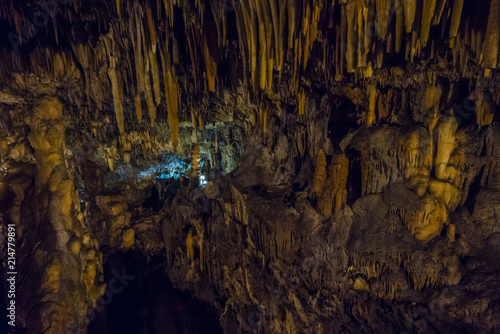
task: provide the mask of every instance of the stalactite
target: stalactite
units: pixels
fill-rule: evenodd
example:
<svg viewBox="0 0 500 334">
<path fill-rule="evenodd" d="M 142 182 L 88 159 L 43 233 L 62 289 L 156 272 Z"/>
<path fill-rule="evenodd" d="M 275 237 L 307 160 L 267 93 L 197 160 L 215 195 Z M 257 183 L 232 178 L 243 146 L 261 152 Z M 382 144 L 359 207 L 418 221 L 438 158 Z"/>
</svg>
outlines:
<svg viewBox="0 0 500 334">
<path fill-rule="evenodd" d="M 284 57 L 284 47 L 285 31 L 285 27 L 287 11 L 287 0 L 279 0 L 279 34 L 277 40 L 277 45 L 276 47 L 279 54 L 277 60 L 277 66 L 279 73 L 279 80 L 281 81 Z"/>
<path fill-rule="evenodd" d="M 421 43 L 423 47 L 426 47 L 427 45 L 428 40 L 430 31 L 431 21 L 434 14 L 436 8 L 436 4 L 437 0 L 424 0 L 423 5 L 423 12 L 422 17 L 420 37 L 421 37 Z"/>
<path fill-rule="evenodd" d="M 257 14 L 258 21 L 258 25 L 259 33 L 258 31 L 259 38 L 260 60 L 260 89 L 265 90 L 267 85 L 267 72 L 268 68 L 267 64 L 268 54 L 267 47 L 267 43 L 266 26 L 265 19 L 261 2 L 266 0 L 258 0 L 252 3 Z"/>
<path fill-rule="evenodd" d="M 114 57 L 110 59 L 110 67 L 108 71 L 108 75 L 110 79 L 112 87 L 112 92 L 114 104 L 116 119 L 120 133 L 124 134 L 125 130 L 124 120 L 123 105 L 123 86 L 117 69 L 116 68 L 117 61 Z"/>
<path fill-rule="evenodd" d="M 355 33 L 356 35 L 355 27 L 356 1 L 351 1 L 346 5 L 347 15 L 347 36 L 346 55 L 347 73 L 353 73 L 355 69 L 354 63 Z"/>
<path fill-rule="evenodd" d="M 260 0 L 261 7 L 263 16 L 265 21 L 266 41 L 266 48 L 267 54 L 266 58 L 267 70 L 267 77 L 266 81 L 267 85 L 266 87 L 268 91 L 272 90 L 273 75 L 274 59 L 274 51 L 275 41 L 273 37 L 273 19 L 269 2 L 269 0 Z"/>
<path fill-rule="evenodd" d="M 295 40 L 296 12 L 296 0 L 288 0 L 287 12 L 288 14 L 288 49 L 292 49 L 294 46 Z"/>
<path fill-rule="evenodd" d="M 217 73 L 217 64 L 213 57 L 212 56 L 209 49 L 209 43 L 206 36 L 205 36 L 203 44 L 204 60 L 205 60 L 206 70 L 208 89 L 211 92 L 215 92 L 215 84 Z"/>
<path fill-rule="evenodd" d="M 403 0 L 404 11 L 405 17 L 406 33 L 411 33 L 414 21 L 415 21 L 416 9 L 417 4 L 417 0 Z"/>
<path fill-rule="evenodd" d="M 145 78 L 146 84 L 145 91 L 146 103 L 151 126 L 155 125 L 156 117 L 156 106 L 154 102 L 153 95 L 153 90 L 151 84 L 151 79 L 149 73 L 149 69 L 145 69 Z"/>
<path fill-rule="evenodd" d="M 249 65 L 251 76 L 251 83 L 255 91 L 257 88 L 257 80 L 256 76 L 257 64 L 257 55 L 258 45 L 257 34 L 258 36 L 257 19 L 256 14 L 254 8 L 255 4 L 249 0 L 241 0 L 241 5 L 248 39 L 249 59 Z"/>
<path fill-rule="evenodd" d="M 178 86 L 177 77 L 174 66 L 171 63 L 169 52 L 168 50 L 164 50 L 161 53 L 162 65 L 164 76 L 165 85 L 166 93 L 167 111 L 168 113 L 167 117 L 170 130 L 171 141 L 174 148 L 178 147 L 178 136 L 179 128 L 178 111 L 179 107 L 178 102 Z"/>
<path fill-rule="evenodd" d="M 499 52 L 500 30 L 500 0 L 492 0 L 491 2 L 487 27 L 483 48 L 484 47 L 483 55 L 484 53 L 484 66 L 488 69 L 493 69 L 497 67 L 498 57 Z"/>
<path fill-rule="evenodd" d="M 140 15 L 137 11 L 135 16 L 136 26 L 135 24 L 136 37 L 134 47 L 134 54 L 135 66 L 137 82 L 138 91 L 142 93 L 145 91 L 145 83 L 144 66 L 142 46 L 143 45 L 141 29 L 142 29 L 142 25 L 140 22 Z M 133 28 L 132 31 L 133 33 Z"/>
<path fill-rule="evenodd" d="M 142 122 L 143 115 L 141 101 L 142 103 L 141 93 L 139 92 L 137 92 L 135 98 L 135 107 L 137 119 L 139 124 L 143 123 Z"/>
<path fill-rule="evenodd" d="M 460 23 L 461 19 L 464 0 L 456 0 L 454 3 L 450 27 L 450 47 L 454 47 L 455 41 L 456 36 L 457 36 Z"/>
<path fill-rule="evenodd" d="M 432 24 L 433 26 L 438 25 L 441 20 L 444 9 L 447 1 L 445 0 L 437 0 L 437 3 L 435 9 L 434 15 L 432 20 Z"/>
<path fill-rule="evenodd" d="M 404 34 L 404 17 L 403 4 L 403 0 L 395 0 L 396 19 L 395 44 L 395 50 L 398 54 L 400 52 L 403 40 Z"/>
<path fill-rule="evenodd" d="M 220 12 L 223 12 L 222 7 L 225 5 L 220 1 L 210 1 L 208 5 L 210 7 L 214 20 L 217 32 L 218 40 L 218 45 L 220 48 L 223 44 L 223 34 L 221 24 L 221 14 L 224 15 L 224 14 Z"/>
<path fill-rule="evenodd" d="M 357 66 L 366 68 L 366 65 L 368 50 L 365 50 L 366 44 L 365 40 L 369 32 L 367 31 L 368 27 L 367 28 L 368 22 L 368 9 L 364 2 L 357 1 L 356 4 L 357 29 L 358 33 L 358 39 L 357 62 Z"/>
<path fill-rule="evenodd" d="M 156 53 L 154 53 L 152 49 L 149 52 L 149 61 L 151 69 L 152 76 L 153 82 L 153 86 L 155 102 L 156 105 L 159 105 L 161 101 L 161 97 L 160 80 L 158 67 L 157 62 L 157 57 Z"/>
<path fill-rule="evenodd" d="M 391 0 L 376 0 L 376 21 L 375 26 L 376 30 L 376 34 L 378 38 L 384 41 L 387 39 L 389 21 L 389 17 L 391 9 Z"/>
<path fill-rule="evenodd" d="M 346 38 L 347 40 L 347 12 L 345 2 L 341 4 L 341 22 L 340 27 L 337 27 L 336 36 L 337 36 L 336 43 L 336 74 L 336 80 L 338 81 L 342 80 L 343 71 L 345 62 L 344 56 L 345 54 L 344 50 L 347 43 Z"/>
<path fill-rule="evenodd" d="M 269 3 L 272 19 L 272 24 L 271 24 L 274 29 L 274 45 L 275 45 L 274 49 L 275 53 L 274 58 L 276 63 L 279 65 L 280 54 L 279 49 L 279 37 L 280 39 L 279 32 L 280 26 L 279 19 L 280 21 L 279 13 L 278 2 L 274 0 L 265 0 L 269 2 Z"/>
<path fill-rule="evenodd" d="M 326 171 L 327 162 L 326 157 L 324 151 L 320 149 L 316 157 L 316 163 L 314 176 L 313 181 L 312 192 L 318 196 L 319 195 L 320 195 L 327 177 L 327 169 Z"/>
</svg>

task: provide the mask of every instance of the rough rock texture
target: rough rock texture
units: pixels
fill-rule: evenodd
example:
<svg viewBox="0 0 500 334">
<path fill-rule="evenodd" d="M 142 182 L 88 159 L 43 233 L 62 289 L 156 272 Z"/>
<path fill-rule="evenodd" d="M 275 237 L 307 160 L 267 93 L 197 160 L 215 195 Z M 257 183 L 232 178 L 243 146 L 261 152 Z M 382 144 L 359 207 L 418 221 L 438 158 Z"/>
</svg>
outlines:
<svg viewBox="0 0 500 334">
<path fill-rule="evenodd" d="M 18 276 L 17 330 L 21 333 L 77 333 L 114 331 L 113 320 L 141 318 L 140 324 L 123 329 L 136 333 L 159 332 L 171 318 L 165 307 L 169 282 L 206 304 L 226 333 L 497 333 L 500 327 L 500 219 L 500 133 L 498 111 L 500 105 L 499 38 L 500 1 L 319 0 L 69 1 L 26 1 L 0 3 L 0 27 L 8 32 L 0 41 L 0 212 L 3 223 L 16 225 Z M 132 269 L 135 282 L 118 298 L 112 270 Z M 2 288 L 5 292 L 6 241 L 1 233 Z M 160 293 L 143 292 L 154 271 Z M 135 307 L 127 313 L 115 305 L 128 300 Z M 189 318 L 179 328 L 197 333 Z M 119 301 L 109 307 L 110 296 Z"/>
</svg>

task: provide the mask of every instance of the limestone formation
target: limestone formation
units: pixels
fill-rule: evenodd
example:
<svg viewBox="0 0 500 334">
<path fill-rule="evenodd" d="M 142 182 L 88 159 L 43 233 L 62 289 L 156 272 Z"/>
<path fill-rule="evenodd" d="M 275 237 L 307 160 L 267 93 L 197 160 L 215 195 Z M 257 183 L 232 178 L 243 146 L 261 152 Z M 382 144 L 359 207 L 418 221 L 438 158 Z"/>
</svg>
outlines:
<svg viewBox="0 0 500 334">
<path fill-rule="evenodd" d="M 500 328 L 500 260 L 500 128 L 498 124 L 500 104 L 500 0 L 240 0 L 24 1 L 3 1 L 0 5 L 0 22 L 5 36 L 0 42 L 0 222 L 8 233 L 0 233 L 1 272 L 9 272 L 9 248 L 16 247 L 16 333 L 37 333 L 221 333 L 493 333 Z M 4 278 L 1 291 L 9 291 L 10 285 Z M 4 306 L 11 300 L 7 293 L 2 295 Z"/>
</svg>

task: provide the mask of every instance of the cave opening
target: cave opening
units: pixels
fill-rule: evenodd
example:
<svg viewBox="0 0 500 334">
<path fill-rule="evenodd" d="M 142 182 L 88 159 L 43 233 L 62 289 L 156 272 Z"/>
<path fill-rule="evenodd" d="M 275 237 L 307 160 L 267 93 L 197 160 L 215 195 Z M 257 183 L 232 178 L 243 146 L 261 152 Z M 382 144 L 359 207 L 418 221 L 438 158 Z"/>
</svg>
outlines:
<svg viewBox="0 0 500 334">
<path fill-rule="evenodd" d="M 179 334 L 183 333 L 204 334 L 213 334 L 222 333 L 218 317 L 209 306 L 192 298 L 190 294 L 175 289 L 165 273 L 165 257 L 160 255 L 148 256 L 139 251 L 133 250 L 121 252 L 109 248 L 108 252 L 104 251 L 104 274 L 107 287 L 105 294 L 98 300 L 97 307 L 88 315 L 91 320 L 88 329 L 88 334 Z"/>
<path fill-rule="evenodd" d="M 331 103 L 332 107 L 328 121 L 328 136 L 335 148 L 338 148 L 341 141 L 347 134 L 357 128 L 357 106 L 348 98 L 340 96 L 333 96 L 331 99 Z"/>
</svg>

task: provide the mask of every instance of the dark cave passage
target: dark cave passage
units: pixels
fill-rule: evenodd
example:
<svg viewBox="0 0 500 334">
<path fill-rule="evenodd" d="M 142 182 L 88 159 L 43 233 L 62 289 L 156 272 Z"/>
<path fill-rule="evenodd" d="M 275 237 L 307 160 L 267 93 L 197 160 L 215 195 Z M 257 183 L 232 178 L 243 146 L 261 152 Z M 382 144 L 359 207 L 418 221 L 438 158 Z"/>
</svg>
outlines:
<svg viewBox="0 0 500 334">
<path fill-rule="evenodd" d="M 117 252 L 111 250 L 105 255 L 104 272 L 107 289 L 103 297 L 98 301 L 96 309 L 89 314 L 92 320 L 88 329 L 88 334 L 113 334 L 117 333 L 130 334 L 179 334 L 183 333 L 204 334 L 211 334 L 222 333 L 217 315 L 210 311 L 207 305 L 195 300 L 188 294 L 175 289 L 164 272 L 164 258 L 157 256 L 148 259 L 138 251 Z"/>
</svg>

